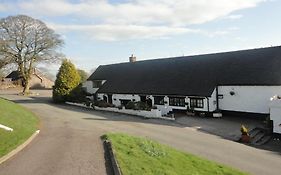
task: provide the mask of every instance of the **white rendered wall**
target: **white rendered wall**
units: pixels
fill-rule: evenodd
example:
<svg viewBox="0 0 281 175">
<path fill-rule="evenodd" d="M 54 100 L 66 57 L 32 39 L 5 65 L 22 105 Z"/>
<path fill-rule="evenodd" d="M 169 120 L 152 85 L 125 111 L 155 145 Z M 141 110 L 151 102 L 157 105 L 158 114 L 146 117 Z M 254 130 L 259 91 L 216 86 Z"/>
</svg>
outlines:
<svg viewBox="0 0 281 175">
<path fill-rule="evenodd" d="M 134 100 L 135 102 L 140 101 L 140 97 L 139 95 L 123 94 L 112 94 L 112 104 L 116 105 L 114 106 L 119 106 L 121 105 L 121 101 L 119 100 L 129 100 L 133 101 Z M 99 93 L 98 95 L 97 93 L 98 100 L 103 100 L 103 96 L 106 96 L 108 99 L 108 95 L 106 94 Z"/>
<path fill-rule="evenodd" d="M 238 111 L 245 112 L 261 113 L 265 114 L 269 114 L 269 108 L 270 98 L 275 95 L 281 95 L 281 86 L 219 86 L 218 89 L 218 94 L 223 95 L 223 99 L 219 99 L 219 108 L 222 110 Z M 232 90 L 235 94 L 233 95 L 229 94 Z"/>
<path fill-rule="evenodd" d="M 147 117 L 148 118 L 162 118 L 161 111 L 160 111 L 157 109 L 153 109 L 149 111 L 139 110 L 135 110 L 122 108 L 122 109 L 115 108 L 111 108 L 109 107 L 105 108 L 95 107 L 96 110 L 108 111 L 122 113 L 134 115 Z"/>
<path fill-rule="evenodd" d="M 215 88 L 212 94 L 210 98 L 209 96 L 209 111 L 212 112 L 216 110 L 217 108 L 217 103 L 216 99 L 217 101 L 216 96 L 216 90 Z"/>
<path fill-rule="evenodd" d="M 275 99 L 277 100 L 273 100 L 270 104 L 270 118 L 273 122 L 273 131 L 274 133 L 278 133 L 281 134 L 281 100 L 279 99 Z"/>
<path fill-rule="evenodd" d="M 208 112 L 208 98 L 204 97 L 189 97 L 189 101 L 188 102 L 190 106 L 190 98 L 203 98 L 203 108 L 192 108 L 196 111 Z"/>
<path fill-rule="evenodd" d="M 162 117 L 163 115 L 167 115 L 169 112 L 173 110 L 174 109 L 170 106 L 169 105 L 169 98 L 166 96 L 164 96 L 164 105 L 156 105 L 154 102 L 154 97 L 153 100 L 153 106 L 154 104 L 157 108 L 157 110 L 158 108 L 161 112 Z"/>
<path fill-rule="evenodd" d="M 183 110 L 187 110 L 190 105 L 190 98 L 191 98 L 193 97 L 185 97 L 185 103 L 188 103 L 188 106 L 187 104 L 184 106 L 171 106 L 169 103 L 169 98 L 170 97 L 166 96 L 165 95 L 164 100 L 166 103 L 163 105 L 158 105 L 154 104 L 154 100 L 153 99 L 153 104 L 159 109 L 162 111 L 162 115 L 164 115 L 173 110 L 174 109 Z M 206 97 L 202 97 L 203 99 L 203 108 L 194 108 L 194 110 L 199 111 L 206 112 L 208 111 L 208 99 Z M 212 96 L 215 100 L 216 97 L 214 93 L 214 97 Z M 195 97 L 193 98 L 198 98 L 199 97 Z M 210 101 L 209 101 L 210 104 L 212 102 Z M 214 108 L 212 105 L 212 109 Z"/>
<path fill-rule="evenodd" d="M 121 101 L 119 100 L 129 100 L 133 101 L 134 100 L 135 102 L 140 101 L 140 96 L 138 95 L 122 94 L 113 94 L 112 97 L 113 100 L 112 101 L 115 106 L 119 106 L 121 105 Z"/>
<path fill-rule="evenodd" d="M 86 89 L 86 92 L 92 94 L 97 93 L 95 92 L 99 89 L 97 88 L 93 88 L 93 82 L 91 81 L 87 81 L 83 83 L 82 87 Z"/>
</svg>

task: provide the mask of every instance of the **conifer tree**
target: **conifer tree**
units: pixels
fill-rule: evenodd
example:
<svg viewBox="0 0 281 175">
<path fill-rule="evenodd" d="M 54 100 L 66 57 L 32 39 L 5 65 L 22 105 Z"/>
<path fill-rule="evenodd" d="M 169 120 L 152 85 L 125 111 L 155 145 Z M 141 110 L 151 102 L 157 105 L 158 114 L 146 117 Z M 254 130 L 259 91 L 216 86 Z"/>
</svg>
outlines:
<svg viewBox="0 0 281 175">
<path fill-rule="evenodd" d="M 55 86 L 54 84 L 53 93 L 53 101 L 58 103 L 62 103 L 67 101 L 70 96 L 72 91 L 79 85 L 81 79 L 79 74 L 77 70 L 74 65 L 75 64 L 72 64 L 70 60 L 64 59 L 66 60 L 63 60 L 62 64 L 56 77 Z"/>
</svg>

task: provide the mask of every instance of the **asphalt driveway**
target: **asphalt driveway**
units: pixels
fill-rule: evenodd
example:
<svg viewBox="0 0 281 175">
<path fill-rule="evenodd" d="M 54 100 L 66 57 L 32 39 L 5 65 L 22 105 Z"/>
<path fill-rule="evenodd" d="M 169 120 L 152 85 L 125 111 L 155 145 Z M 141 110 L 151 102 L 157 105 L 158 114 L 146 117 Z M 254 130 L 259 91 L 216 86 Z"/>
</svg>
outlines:
<svg viewBox="0 0 281 175">
<path fill-rule="evenodd" d="M 131 134 L 152 138 L 181 150 L 195 154 L 254 174 L 267 175 L 273 174 L 280 175 L 280 170 L 281 156 L 279 152 L 268 151 L 251 147 L 221 138 L 221 137 L 197 131 L 195 128 L 182 125 L 174 122 L 151 119 L 147 120 L 136 117 L 106 112 L 101 112 L 69 105 L 55 105 L 49 102 L 49 97 L 50 93 L 46 91 L 40 91 L 41 95 L 33 98 L 24 97 L 13 94 L 9 92 L 0 91 L 1 96 L 15 101 L 23 105 L 38 115 L 41 120 L 41 132 L 37 138 L 25 149 L 10 160 L 0 165 L 0 175 L 29 175 L 33 174 L 40 175 L 50 174 L 55 175 L 88 174 L 107 174 L 105 163 L 103 148 L 100 136 L 108 132 L 125 132 Z"/>
</svg>

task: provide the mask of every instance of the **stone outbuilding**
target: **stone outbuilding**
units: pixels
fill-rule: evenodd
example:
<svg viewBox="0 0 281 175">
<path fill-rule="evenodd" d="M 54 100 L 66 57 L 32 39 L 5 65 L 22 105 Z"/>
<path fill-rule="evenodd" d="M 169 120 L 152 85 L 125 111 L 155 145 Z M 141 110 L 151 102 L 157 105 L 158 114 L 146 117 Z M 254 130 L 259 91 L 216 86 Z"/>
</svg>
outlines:
<svg viewBox="0 0 281 175">
<path fill-rule="evenodd" d="M 42 73 L 36 69 L 34 69 L 32 75 L 31 74 L 30 84 L 30 88 L 33 89 L 49 89 L 53 87 L 54 83 L 51 79 L 47 77 Z M 7 75 L 3 81 L 7 84 L 8 83 L 9 83 L 20 86 L 22 85 L 22 78 L 19 72 L 17 71 L 12 71 L 8 76 Z"/>
</svg>

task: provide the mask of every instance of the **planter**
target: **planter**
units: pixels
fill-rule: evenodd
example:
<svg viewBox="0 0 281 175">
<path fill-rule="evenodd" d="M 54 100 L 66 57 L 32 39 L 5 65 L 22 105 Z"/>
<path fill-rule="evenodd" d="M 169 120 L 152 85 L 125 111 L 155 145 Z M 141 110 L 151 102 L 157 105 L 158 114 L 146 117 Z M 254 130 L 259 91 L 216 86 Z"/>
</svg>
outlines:
<svg viewBox="0 0 281 175">
<path fill-rule="evenodd" d="M 243 143 L 250 143 L 250 136 L 246 135 L 242 135 L 240 141 Z"/>
<path fill-rule="evenodd" d="M 222 113 L 213 113 L 213 117 L 216 118 L 221 118 L 222 117 Z"/>
<path fill-rule="evenodd" d="M 192 112 L 187 111 L 186 114 L 188 116 L 195 116 L 195 114 L 196 113 Z"/>
</svg>

